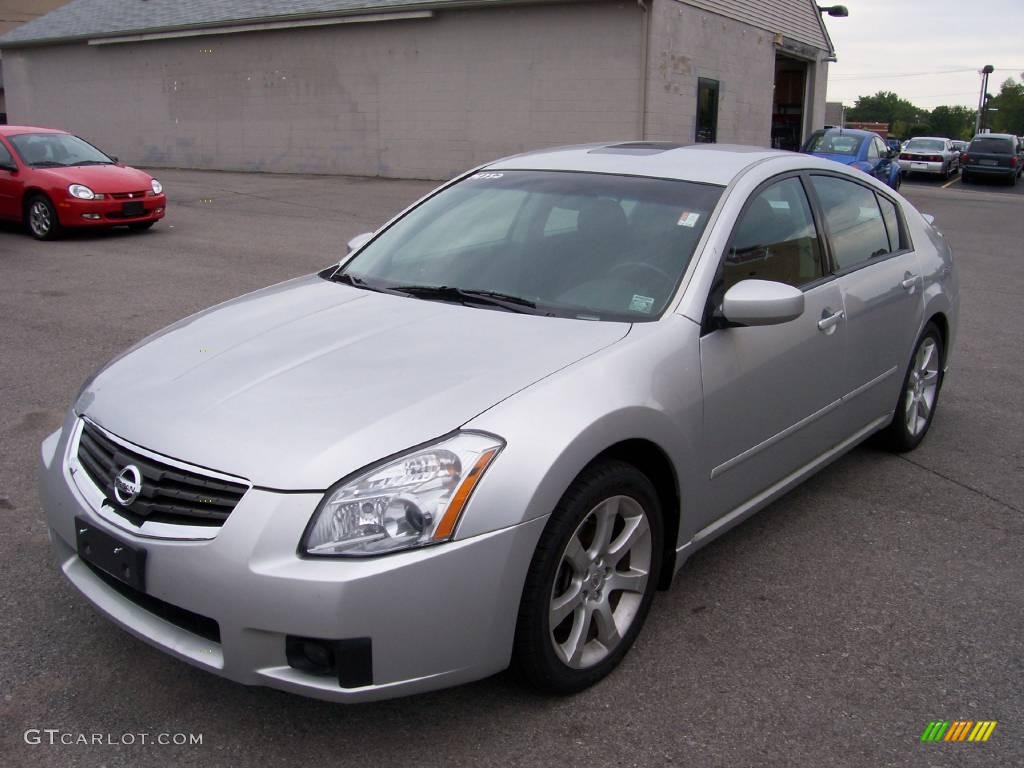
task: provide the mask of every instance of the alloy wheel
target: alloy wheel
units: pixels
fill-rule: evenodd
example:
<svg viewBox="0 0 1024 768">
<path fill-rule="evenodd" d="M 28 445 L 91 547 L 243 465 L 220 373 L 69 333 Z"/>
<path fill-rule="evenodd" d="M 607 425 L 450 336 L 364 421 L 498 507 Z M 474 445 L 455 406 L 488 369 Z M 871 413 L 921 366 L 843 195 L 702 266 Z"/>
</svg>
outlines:
<svg viewBox="0 0 1024 768">
<path fill-rule="evenodd" d="M 583 519 L 563 550 L 554 581 L 549 608 L 549 624 L 550 638 L 559 659 L 570 668 L 583 669 L 599 663 L 617 648 L 633 623 L 641 607 L 650 574 L 653 553 L 651 527 L 643 507 L 634 498 L 619 495 L 609 498 L 596 505 Z"/>
<path fill-rule="evenodd" d="M 43 200 L 35 200 L 31 205 L 29 211 L 29 225 L 34 235 L 41 238 L 46 236 L 50 231 L 53 225 L 51 213 L 49 206 Z"/>
<path fill-rule="evenodd" d="M 922 433 L 927 427 L 934 409 L 938 389 L 940 364 L 937 343 L 931 338 L 926 338 L 920 346 L 914 358 L 912 370 L 907 380 L 904 401 L 904 417 L 907 430 L 912 437 Z"/>
</svg>

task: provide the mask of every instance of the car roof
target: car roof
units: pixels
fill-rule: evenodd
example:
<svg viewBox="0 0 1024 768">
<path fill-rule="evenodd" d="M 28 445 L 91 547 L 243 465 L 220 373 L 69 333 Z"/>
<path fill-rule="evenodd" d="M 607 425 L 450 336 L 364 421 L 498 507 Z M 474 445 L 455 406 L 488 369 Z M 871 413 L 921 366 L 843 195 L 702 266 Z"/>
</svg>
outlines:
<svg viewBox="0 0 1024 768">
<path fill-rule="evenodd" d="M 13 125 L 0 125 L 0 135 L 5 136 L 11 136 L 28 133 L 41 133 L 64 134 L 68 132 L 58 129 L 31 126 Z"/>
<path fill-rule="evenodd" d="M 518 170 L 552 170 L 578 172 L 588 172 L 676 179 L 724 186 L 746 169 L 762 161 L 774 158 L 793 158 L 795 153 L 752 146 L 717 144 L 702 144 L 682 145 L 666 142 L 648 142 L 604 143 L 561 147 L 525 153 L 504 158 L 487 165 L 487 169 Z"/>
<path fill-rule="evenodd" d="M 925 140 L 929 140 L 948 141 L 947 137 L 925 136 L 915 136 L 907 141 Z"/>
<path fill-rule="evenodd" d="M 875 132 L 862 129 L 838 128 L 831 128 L 829 129 L 819 129 L 813 132 L 816 133 L 833 133 L 845 135 L 849 135 L 863 137 L 872 137 L 876 136 L 880 138 L 882 137 Z"/>
<path fill-rule="evenodd" d="M 980 133 L 975 135 L 972 139 L 972 141 L 976 139 L 983 138 L 995 138 L 1010 139 L 1017 138 L 1016 134 L 1004 133 L 994 133 L 990 132 L 988 133 Z"/>
</svg>

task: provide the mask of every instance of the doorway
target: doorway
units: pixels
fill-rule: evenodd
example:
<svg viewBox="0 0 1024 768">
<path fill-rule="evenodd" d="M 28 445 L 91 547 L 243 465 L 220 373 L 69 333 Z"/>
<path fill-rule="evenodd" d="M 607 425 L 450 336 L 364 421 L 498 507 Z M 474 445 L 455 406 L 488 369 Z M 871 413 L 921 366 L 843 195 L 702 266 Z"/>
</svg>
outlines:
<svg viewBox="0 0 1024 768">
<path fill-rule="evenodd" d="M 777 53 L 775 61 L 775 72 L 771 137 L 772 148 L 794 151 L 799 151 L 803 137 L 808 66 L 807 62 Z"/>
</svg>

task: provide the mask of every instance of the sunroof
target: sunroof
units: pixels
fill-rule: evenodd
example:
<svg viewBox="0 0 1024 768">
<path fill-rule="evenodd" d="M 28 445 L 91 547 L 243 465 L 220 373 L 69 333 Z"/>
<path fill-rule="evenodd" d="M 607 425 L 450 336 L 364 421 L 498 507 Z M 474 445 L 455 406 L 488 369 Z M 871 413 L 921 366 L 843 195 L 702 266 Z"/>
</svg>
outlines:
<svg viewBox="0 0 1024 768">
<path fill-rule="evenodd" d="M 685 145 L 672 142 L 649 141 L 647 142 L 629 142 L 611 145 L 595 149 L 589 151 L 590 154 L 616 154 L 639 155 L 649 155 L 656 154 L 679 148 Z"/>
</svg>

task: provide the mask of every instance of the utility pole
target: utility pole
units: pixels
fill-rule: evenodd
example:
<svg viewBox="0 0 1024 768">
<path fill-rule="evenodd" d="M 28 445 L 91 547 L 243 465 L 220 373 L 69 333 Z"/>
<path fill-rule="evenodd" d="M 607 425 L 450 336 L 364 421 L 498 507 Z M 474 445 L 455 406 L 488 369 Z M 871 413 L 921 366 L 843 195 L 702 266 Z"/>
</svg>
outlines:
<svg viewBox="0 0 1024 768">
<path fill-rule="evenodd" d="M 982 80 L 977 117 L 976 122 L 975 134 L 979 133 L 982 126 L 982 119 L 983 113 L 987 105 L 987 89 L 988 77 L 994 70 L 993 65 L 985 65 L 981 71 Z"/>
</svg>

